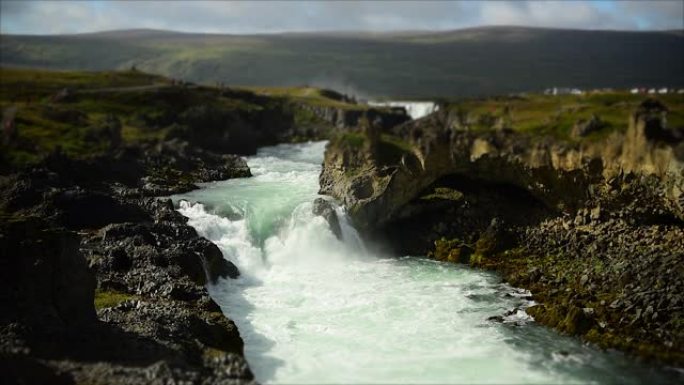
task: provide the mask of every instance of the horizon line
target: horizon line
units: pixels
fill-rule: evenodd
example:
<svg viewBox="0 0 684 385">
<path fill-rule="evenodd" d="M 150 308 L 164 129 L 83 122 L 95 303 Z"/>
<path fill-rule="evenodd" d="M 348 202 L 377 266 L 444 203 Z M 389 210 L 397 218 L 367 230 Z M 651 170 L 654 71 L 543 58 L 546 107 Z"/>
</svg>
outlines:
<svg viewBox="0 0 684 385">
<path fill-rule="evenodd" d="M 84 32 L 62 33 L 47 34 L 39 33 L 16 33 L 0 32 L 0 35 L 9 36 L 30 36 L 37 37 L 60 36 L 76 36 L 106 34 L 121 32 L 150 32 L 191 35 L 236 36 L 269 36 L 294 34 L 317 35 L 352 34 L 369 34 L 386 35 L 397 34 L 444 33 L 483 29 L 511 29 L 516 28 L 534 30 L 569 31 L 606 32 L 649 33 L 663 33 L 684 32 L 684 28 L 680 29 L 667 28 L 663 29 L 622 29 L 600 28 L 578 28 L 558 27 L 532 26 L 511 24 L 509 25 L 485 25 L 445 29 L 404 29 L 390 30 L 350 29 L 328 30 L 319 31 L 313 30 L 302 30 L 259 32 L 246 32 L 242 33 L 232 32 L 214 32 L 188 31 L 142 27 L 140 28 L 129 28 L 100 30 Z"/>
</svg>

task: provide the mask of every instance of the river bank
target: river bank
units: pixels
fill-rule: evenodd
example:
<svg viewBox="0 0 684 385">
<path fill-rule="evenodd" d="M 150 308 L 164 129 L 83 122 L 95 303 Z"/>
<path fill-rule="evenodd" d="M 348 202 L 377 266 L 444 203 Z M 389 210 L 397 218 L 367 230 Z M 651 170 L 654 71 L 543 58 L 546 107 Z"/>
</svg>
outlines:
<svg viewBox="0 0 684 385">
<path fill-rule="evenodd" d="M 682 101 L 675 98 L 668 106 L 653 100 L 620 104 L 625 122 L 606 123 L 580 135 L 586 120 L 550 132 L 539 103 L 553 102 L 530 97 L 471 101 L 449 106 L 427 118 L 397 126 L 389 133 L 379 133 L 370 126 L 362 136 L 345 135 L 333 140 L 326 153 L 320 192 L 334 197 L 344 204 L 358 228 L 371 239 L 381 239 L 397 254 L 430 254 L 436 259 L 498 270 L 514 285 L 532 290 L 533 298 L 541 304 L 528 310 L 539 322 L 607 348 L 616 348 L 645 358 L 681 366 L 684 358 L 681 298 L 683 244 L 682 239 L 682 127 L 677 126 Z M 577 98 L 577 110 L 567 110 L 566 115 L 577 116 L 577 111 L 605 108 L 603 99 Z M 554 119 L 561 122 L 568 118 L 559 113 Z M 539 115 L 530 120 L 530 109 Z"/>
<path fill-rule="evenodd" d="M 225 260 L 217 246 L 198 234 L 168 200 L 155 198 L 195 190 L 198 183 L 251 176 L 250 168 L 238 154 L 253 154 L 257 147 L 282 141 L 299 141 L 322 136 L 334 128 L 332 123 L 302 111 L 308 102 L 352 109 L 358 119 L 367 108 L 316 96 L 294 101 L 285 96 L 269 97 L 242 90 L 177 84 L 164 78 L 135 71 L 99 73 L 57 72 L 1 68 L 0 106 L 5 112 L 0 143 L 0 219 L 0 261 L 3 286 L 0 304 L 0 370 L 18 383 L 148 384 L 175 381 L 197 384 L 250 383 L 254 379 L 243 354 L 244 344 L 234 323 L 223 315 L 205 287 L 219 279 L 231 279 L 240 275 L 236 266 Z M 373 116 L 382 118 L 386 112 L 374 109 Z"/>
</svg>

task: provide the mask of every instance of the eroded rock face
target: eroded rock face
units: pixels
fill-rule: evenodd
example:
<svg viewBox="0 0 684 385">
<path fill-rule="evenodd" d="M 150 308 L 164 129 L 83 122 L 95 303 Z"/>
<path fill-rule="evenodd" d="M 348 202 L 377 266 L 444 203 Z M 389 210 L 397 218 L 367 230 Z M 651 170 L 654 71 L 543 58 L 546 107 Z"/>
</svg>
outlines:
<svg viewBox="0 0 684 385">
<path fill-rule="evenodd" d="M 671 142 L 647 139 L 646 118 L 643 112 L 636 113 L 628 131 L 619 138 L 609 137 L 605 143 L 583 142 L 575 143 L 546 138 L 537 138 L 507 130 L 476 132 L 459 130 L 458 117 L 446 112 L 438 112 L 424 119 L 395 127 L 392 132 L 404 141 L 411 150 L 406 150 L 398 161 L 388 164 L 360 148 L 352 148 L 339 141 L 332 141 L 326 152 L 323 171 L 320 178 L 321 192 L 337 198 L 346 205 L 356 224 L 365 229 L 377 228 L 399 216 L 401 209 L 416 199 L 436 182 L 445 177 L 464 178 L 482 185 L 511 186 L 528 194 L 553 213 L 577 209 L 589 195 L 588 187 L 597 181 L 617 175 L 622 172 L 641 172 L 655 175 L 661 179 L 664 199 L 680 218 L 684 218 L 684 209 L 680 202 L 684 181 L 681 175 L 684 164 L 677 159 L 677 147 Z"/>
</svg>

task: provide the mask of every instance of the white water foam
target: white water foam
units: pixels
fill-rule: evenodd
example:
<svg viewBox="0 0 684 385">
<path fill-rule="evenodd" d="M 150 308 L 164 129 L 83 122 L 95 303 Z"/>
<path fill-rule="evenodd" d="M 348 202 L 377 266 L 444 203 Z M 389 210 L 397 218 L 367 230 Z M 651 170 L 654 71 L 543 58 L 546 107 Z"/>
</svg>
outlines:
<svg viewBox="0 0 684 385">
<path fill-rule="evenodd" d="M 500 323 L 488 321 L 489 317 L 526 304 L 525 293 L 503 284 L 492 274 L 459 266 L 416 258 L 386 258 L 369 253 L 341 207 L 337 209 L 344 240 L 337 240 L 324 219 L 312 214 L 312 202 L 317 196 L 317 180 L 325 142 L 280 146 L 264 149 L 248 161 L 255 177 L 207 184 L 202 189 L 180 196 L 179 210 L 199 233 L 217 244 L 226 258 L 237 265 L 241 272 L 241 278 L 222 280 L 209 291 L 228 316 L 235 321 L 245 342 L 245 353 L 258 381 L 269 383 L 638 383 L 647 377 L 652 381 L 661 374 L 646 370 L 617 354 L 606 354 L 538 326 L 520 309 Z"/>
</svg>

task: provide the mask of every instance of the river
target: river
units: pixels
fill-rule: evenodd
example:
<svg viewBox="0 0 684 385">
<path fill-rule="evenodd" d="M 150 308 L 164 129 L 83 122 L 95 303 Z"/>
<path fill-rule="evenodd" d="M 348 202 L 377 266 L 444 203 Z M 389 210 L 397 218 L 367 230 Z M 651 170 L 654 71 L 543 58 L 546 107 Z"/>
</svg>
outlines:
<svg viewBox="0 0 684 385">
<path fill-rule="evenodd" d="M 323 218 L 311 215 L 312 201 L 316 198 L 325 142 L 265 147 L 247 160 L 254 177 L 203 184 L 201 189 L 174 197 L 190 224 L 201 234 L 217 244 L 226 258 L 236 264 L 241 272 L 241 278 L 223 280 L 209 288 L 212 296 L 221 306 L 225 314 L 235 321 L 245 342 L 245 353 L 258 381 L 272 383 L 593 383 L 619 384 L 671 382 L 678 377 L 677 373 L 647 366 L 616 352 L 604 352 L 536 324 L 521 310 L 505 318 L 503 323 L 487 320 L 508 310 L 529 305 L 524 292 L 504 284 L 495 274 L 452 264 L 441 263 L 418 257 L 393 258 L 368 252 L 340 208 L 338 212 L 342 221 L 343 241 L 337 240 Z"/>
</svg>

